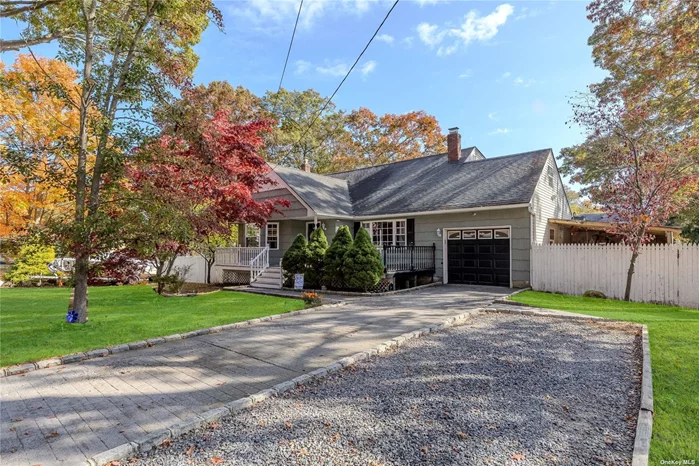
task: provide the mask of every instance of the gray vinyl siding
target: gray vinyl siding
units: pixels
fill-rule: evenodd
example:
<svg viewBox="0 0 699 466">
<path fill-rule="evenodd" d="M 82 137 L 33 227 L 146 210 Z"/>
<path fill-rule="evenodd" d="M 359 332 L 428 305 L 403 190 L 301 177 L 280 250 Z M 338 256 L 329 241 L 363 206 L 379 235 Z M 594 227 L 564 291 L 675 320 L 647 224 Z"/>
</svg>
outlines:
<svg viewBox="0 0 699 466">
<path fill-rule="evenodd" d="M 548 158 L 534 192 L 531 203 L 532 207 L 534 238 L 534 243 L 541 244 L 548 241 L 547 228 L 547 223 L 550 218 L 554 218 L 567 219 L 571 218 L 571 212 L 563 184 L 561 181 L 554 157 L 551 153 Z M 549 185 L 548 167 L 552 167 L 554 175 L 553 178 L 553 187 Z"/>
<path fill-rule="evenodd" d="M 293 218 L 301 218 L 308 217 L 310 214 L 305 206 L 286 188 L 278 188 L 270 190 L 256 193 L 252 197 L 258 201 L 273 199 L 283 199 L 289 201 L 291 206 L 287 207 L 278 206 L 278 209 L 282 212 L 281 214 L 276 212 L 272 214 L 270 221 L 275 221 Z"/>
<path fill-rule="evenodd" d="M 284 252 L 289 248 L 298 234 L 305 235 L 307 222 L 312 222 L 312 220 L 279 220 L 279 231 L 280 237 L 278 250 L 270 250 L 270 265 L 278 265 L 280 260 L 283 256 Z M 345 225 L 349 227 L 351 233 L 353 228 L 353 221 L 330 219 L 318 219 L 320 223 L 325 224 L 325 232 L 329 245 L 332 241 L 340 226 Z M 266 244 L 266 238 L 263 237 L 262 244 Z"/>
<path fill-rule="evenodd" d="M 443 249 L 444 230 L 451 228 L 489 227 L 506 226 L 511 226 L 511 244 L 512 280 L 515 287 L 529 286 L 530 276 L 530 254 L 531 232 L 530 215 L 526 207 L 520 208 L 482 211 L 467 213 L 451 213 L 415 216 L 415 240 L 417 246 L 429 246 L 434 243 L 436 247 L 436 276 L 443 277 L 444 256 Z M 442 237 L 437 236 L 437 229 L 442 230 Z"/>
</svg>

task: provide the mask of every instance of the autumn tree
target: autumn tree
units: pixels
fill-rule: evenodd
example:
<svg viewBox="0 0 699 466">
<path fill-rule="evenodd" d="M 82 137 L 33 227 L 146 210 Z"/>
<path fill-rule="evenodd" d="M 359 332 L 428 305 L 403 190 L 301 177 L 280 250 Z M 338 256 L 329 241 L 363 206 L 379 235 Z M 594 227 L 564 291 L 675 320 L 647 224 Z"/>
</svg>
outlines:
<svg viewBox="0 0 699 466">
<path fill-rule="evenodd" d="M 73 97 L 58 85 L 55 93 L 79 111 L 77 134 L 73 137 L 74 183 L 71 194 L 74 213 L 70 227 L 61 231 L 70 235 L 65 240 L 76 259 L 74 274 L 74 307 L 80 323 L 87 321 L 87 278 L 90 254 L 95 253 L 95 244 L 106 244 L 97 240 L 111 220 L 102 207 L 103 194 L 120 178 L 124 156 L 155 132 L 149 130 L 152 104 L 169 98 L 170 92 L 188 82 L 197 63 L 193 48 L 212 19 L 221 28 L 221 15 L 211 0 L 172 1 L 156 0 L 113 0 L 49 1 L 38 0 L 25 2 L 3 2 L 0 6 L 0 17 L 18 20 L 24 27 L 19 37 L 0 40 L 0 51 L 28 48 L 39 43 L 57 42 L 59 58 L 79 68 L 78 95 Z M 93 137 L 96 142 L 94 149 L 89 145 Z M 94 163 L 88 167 L 89 157 L 94 157 Z"/>
<path fill-rule="evenodd" d="M 278 92 L 267 92 L 262 99 L 262 108 L 269 117 L 277 121 L 277 124 L 267 139 L 265 158 L 272 163 L 290 167 L 301 168 L 305 159 L 309 162 L 313 171 L 317 173 L 326 173 L 332 170 L 333 159 L 336 153 L 347 141 L 344 115 L 331 101 L 326 107 L 326 99 L 314 90 L 298 91 L 289 91 L 282 89 Z"/>
<path fill-rule="evenodd" d="M 139 244 L 152 244 L 149 248 L 156 256 L 159 275 L 170 274 L 176 256 L 184 253 L 216 236 L 229 236 L 235 223 L 263 225 L 278 206 L 288 206 L 288 202 L 280 199 L 254 200 L 253 194 L 271 182 L 267 175 L 269 169 L 264 160 L 256 154 L 263 146 L 262 134 L 269 131 L 272 124 L 270 120 L 261 120 L 246 124 L 233 124 L 227 112 L 220 112 L 210 119 L 204 118 L 199 125 L 200 134 L 195 135 L 189 140 L 166 135 L 144 147 L 128 170 L 128 188 L 135 194 L 126 204 L 132 218 L 140 216 L 145 224 L 141 230 L 139 222 L 134 230 L 147 232 L 146 237 L 137 234 L 131 247 L 139 250 Z M 162 226 L 159 231 L 152 231 L 153 224 Z"/>
<path fill-rule="evenodd" d="M 570 186 L 566 186 L 565 189 L 566 195 L 569 202 L 572 214 L 576 215 L 592 213 L 601 213 L 599 206 L 597 206 L 588 198 L 584 198 L 580 192 L 575 190 Z"/>
<path fill-rule="evenodd" d="M 681 197 L 677 195 L 697 181 L 697 174 L 693 167 L 699 160 L 696 150 L 699 146 L 699 140 L 688 134 L 679 140 L 665 137 L 648 118 L 643 106 L 628 110 L 622 98 L 601 101 L 592 96 L 574 106 L 575 122 L 587 130 L 588 136 L 585 142 L 568 150 L 566 154 L 575 154 L 576 159 L 568 160 L 568 169 L 576 181 L 584 179 L 588 185 L 586 189 L 594 203 L 601 205 L 613 221 L 610 231 L 621 236 L 632 252 L 628 270 L 624 299 L 629 301 L 635 265 L 641 246 L 650 239 L 647 230 L 650 225 L 665 224 L 682 206 Z M 577 158 L 584 161 L 590 158 L 604 160 L 604 167 L 595 173 L 595 177 L 591 178 L 586 163 L 576 164 Z"/>
<path fill-rule="evenodd" d="M 610 73 L 603 82 L 592 86 L 593 93 L 602 98 L 606 96 L 621 96 L 627 108 L 634 108 L 640 104 L 644 105 L 647 118 L 670 134 L 678 136 L 690 130 L 695 136 L 699 130 L 699 2 L 679 0 L 650 0 L 642 1 L 620 0 L 595 0 L 588 7 L 589 18 L 594 24 L 594 31 L 589 40 L 596 65 Z"/>
<path fill-rule="evenodd" d="M 336 156 L 334 160 L 335 169 L 344 170 L 352 169 L 360 166 L 384 164 L 444 152 L 446 148 L 446 138 L 442 133 L 436 118 L 423 111 L 415 111 L 402 114 L 386 114 L 382 116 L 378 116 L 370 110 L 362 107 L 349 113 L 347 117 L 347 128 L 351 136 L 351 145 L 346 154 Z"/>
<path fill-rule="evenodd" d="M 25 233 L 33 229 L 41 229 L 49 223 L 70 212 L 69 191 L 76 178 L 72 177 L 76 163 L 71 143 L 78 129 L 79 111 L 65 99 L 54 93 L 59 88 L 73 99 L 78 97 L 77 73 L 62 61 L 20 54 L 8 70 L 0 63 L 0 150 L 0 237 Z"/>
</svg>

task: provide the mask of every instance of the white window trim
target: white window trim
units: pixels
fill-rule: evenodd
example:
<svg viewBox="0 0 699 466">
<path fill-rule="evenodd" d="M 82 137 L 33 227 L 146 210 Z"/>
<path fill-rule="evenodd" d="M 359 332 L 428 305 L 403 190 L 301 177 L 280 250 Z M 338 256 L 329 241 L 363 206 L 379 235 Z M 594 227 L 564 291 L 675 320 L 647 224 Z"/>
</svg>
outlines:
<svg viewBox="0 0 699 466">
<path fill-rule="evenodd" d="M 393 224 L 392 229 L 392 245 L 397 245 L 397 233 L 396 222 L 404 222 L 405 226 L 405 232 L 403 236 L 405 236 L 405 246 L 409 245 L 408 244 L 408 239 L 407 218 L 398 218 L 396 219 L 388 219 L 366 220 L 361 221 L 360 224 L 361 228 L 365 228 L 369 234 L 373 244 L 377 246 L 383 246 L 383 245 L 374 243 L 373 236 L 372 232 L 373 228 L 372 224 L 382 222 L 390 222 Z M 363 225 L 367 223 L 370 225 L 368 231 Z"/>
<path fill-rule="evenodd" d="M 280 226 L 279 222 L 269 222 L 266 224 L 265 231 L 265 237 L 266 243 L 269 247 L 270 242 L 269 241 L 269 226 L 271 225 L 275 225 L 276 227 L 276 241 L 277 247 L 275 248 L 270 247 L 270 250 L 279 250 L 280 242 Z"/>
<path fill-rule="evenodd" d="M 258 248 L 261 243 L 261 233 L 262 229 L 254 224 L 245 224 L 244 237 L 244 243 L 245 247 L 248 247 L 247 243 L 247 239 L 253 237 L 247 235 L 247 231 L 248 225 L 251 225 L 257 228 L 257 240 Z M 253 247 L 255 246 L 250 246 Z"/>
</svg>

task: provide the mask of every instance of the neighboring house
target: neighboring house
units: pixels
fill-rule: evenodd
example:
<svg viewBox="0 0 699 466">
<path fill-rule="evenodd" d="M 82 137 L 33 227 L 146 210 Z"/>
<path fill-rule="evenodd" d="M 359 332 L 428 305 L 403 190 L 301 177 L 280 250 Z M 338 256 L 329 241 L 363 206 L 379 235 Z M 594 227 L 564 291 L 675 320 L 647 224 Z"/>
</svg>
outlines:
<svg viewBox="0 0 699 466">
<path fill-rule="evenodd" d="M 615 219 L 606 213 L 596 213 L 594 214 L 582 214 L 567 218 L 550 218 L 548 224 L 548 243 L 553 244 L 615 244 L 621 242 L 621 237 L 609 232 Z M 656 225 L 652 225 L 648 229 L 652 244 L 667 244 L 672 243 L 679 239 L 682 229 L 677 227 Z"/>
<path fill-rule="evenodd" d="M 441 154 L 327 175 L 319 175 L 303 170 L 274 166 L 270 176 L 277 184 L 256 194 L 255 198 L 284 198 L 290 202 L 290 207 L 273 216 L 263 229 L 250 226 L 240 229 L 242 248 L 226 248 L 217 264 L 219 281 L 243 280 L 253 254 L 259 255 L 262 246 L 269 245 L 268 262 L 272 272 L 259 279 L 271 286 L 279 283 L 275 267 L 298 233 L 309 236 L 314 228 L 323 228 L 330 242 L 340 225 L 347 225 L 353 232 L 366 227 L 377 247 L 381 249 L 387 276 L 434 275 L 445 282 L 524 287 L 530 283 L 530 252 L 532 243 L 540 243 L 547 239 L 547 223 L 550 218 L 570 218 L 570 209 L 552 150 L 546 149 L 487 159 L 476 147 L 462 148 L 458 128 L 451 128 L 448 137 L 448 153 Z"/>
</svg>

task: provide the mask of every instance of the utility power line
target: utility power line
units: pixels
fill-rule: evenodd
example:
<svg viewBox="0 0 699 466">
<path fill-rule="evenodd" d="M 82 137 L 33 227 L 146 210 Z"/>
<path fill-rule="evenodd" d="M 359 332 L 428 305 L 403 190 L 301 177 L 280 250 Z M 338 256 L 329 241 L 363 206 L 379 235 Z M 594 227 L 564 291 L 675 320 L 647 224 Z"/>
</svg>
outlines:
<svg viewBox="0 0 699 466">
<path fill-rule="evenodd" d="M 327 100 L 319 112 L 317 112 L 311 122 L 301 134 L 297 141 L 299 143 L 313 126 L 322 113 L 327 109 L 327 107 L 344 83 L 358 63 L 385 23 L 399 2 L 401 0 L 395 0 L 395 1 L 361 52 L 330 97 Z M 272 168 L 273 171 L 279 164 L 277 161 Z M 313 150 L 320 146 L 320 144 L 312 149 Z M 293 41 L 293 34 L 292 36 L 292 43 Z M 299 9 L 299 15 L 300 13 L 300 7 Z M 298 16 L 297 18 L 297 24 L 298 22 Z M 287 56 L 287 62 L 288 60 L 288 54 Z"/>
<path fill-rule="evenodd" d="M 301 0 L 298 11 L 290 42 L 285 61 L 279 85 L 278 92 L 281 90 L 284 77 L 290 55 L 292 48 L 301 12 L 303 4 L 303 0 Z"/>
<path fill-rule="evenodd" d="M 325 104 L 315 116 L 304 132 L 302 134 L 298 141 L 302 140 L 318 118 L 327 107 L 351 73 L 362 57 L 374 39 L 378 34 L 392 12 L 399 2 L 401 0 L 396 0 L 391 7 L 380 24 L 355 61 Z"/>
</svg>

